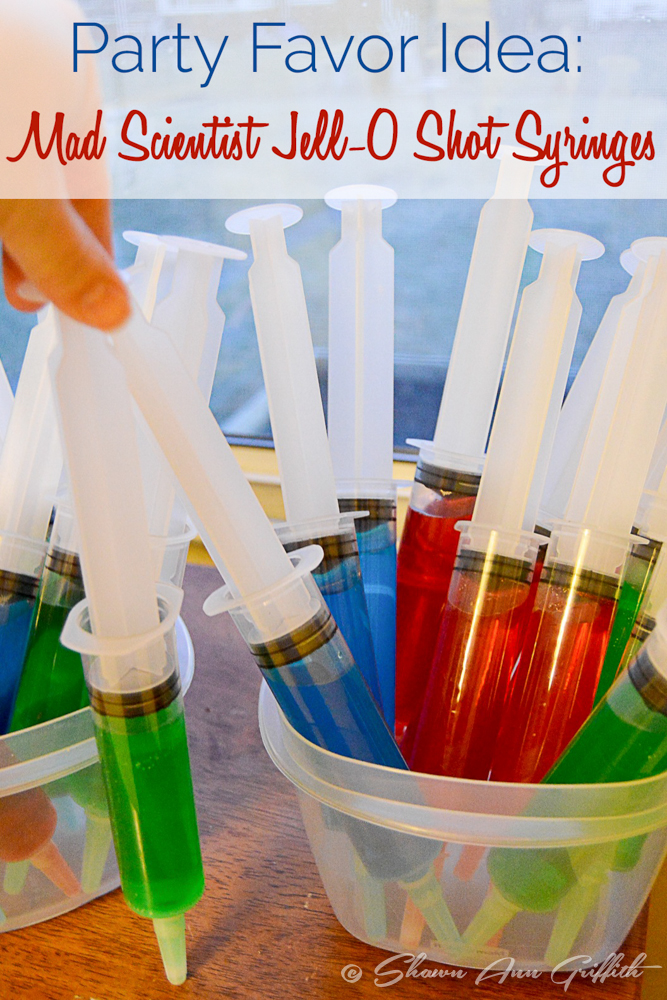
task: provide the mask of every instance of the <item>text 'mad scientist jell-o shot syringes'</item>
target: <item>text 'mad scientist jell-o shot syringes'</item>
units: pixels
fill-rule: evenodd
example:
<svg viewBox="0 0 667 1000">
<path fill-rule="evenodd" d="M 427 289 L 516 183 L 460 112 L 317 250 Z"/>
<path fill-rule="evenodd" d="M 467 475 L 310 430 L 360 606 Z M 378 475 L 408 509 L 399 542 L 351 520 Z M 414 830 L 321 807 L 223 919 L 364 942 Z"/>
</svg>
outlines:
<svg viewBox="0 0 667 1000">
<path fill-rule="evenodd" d="M 454 524 L 472 515 L 533 217 L 527 198 L 534 165 L 515 159 L 509 147 L 501 151 L 500 167 L 494 196 L 482 207 L 433 442 L 408 442 L 420 448 L 412 494 L 398 554 L 397 585 L 396 732 L 400 744 L 408 727 L 416 723 L 424 696 L 459 540 Z"/>
<path fill-rule="evenodd" d="M 113 348 L 124 364 L 131 390 L 181 484 L 201 536 L 228 585 L 206 603 L 208 614 L 230 609 L 271 690 L 291 724 L 306 738 L 333 752 L 404 770 L 407 766 L 309 572 L 321 556 L 319 546 L 288 555 L 278 539 L 209 409 L 170 345 L 135 312 L 130 322 L 113 336 Z M 370 844 L 362 825 L 350 817 L 344 819 L 351 842 L 372 878 L 399 881 L 422 911 L 438 942 L 453 948 L 460 939 L 431 866 L 441 845 L 415 836 L 405 850 L 405 837 L 388 833 Z"/>
<path fill-rule="evenodd" d="M 80 534 L 80 555 L 87 599 L 70 612 L 61 641 L 82 654 L 123 892 L 128 905 L 141 916 L 152 919 L 167 976 L 172 983 L 183 983 L 187 974 L 184 914 L 201 898 L 204 884 L 173 629 L 183 593 L 176 587 L 154 583 L 131 402 L 123 372 L 102 334 L 59 316 L 63 336 L 54 377 L 74 507 Z"/>
<path fill-rule="evenodd" d="M 396 194 L 391 189 L 374 185 L 353 185 L 334 189 L 325 196 L 326 204 L 341 212 L 341 238 L 329 254 L 328 435 L 340 511 L 367 511 L 369 515 L 356 521 L 361 568 L 375 652 L 383 713 L 390 728 L 394 729 L 395 701 L 396 594 L 396 487 L 393 482 L 394 354 L 394 250 L 382 237 L 382 212 L 396 202 Z"/>
<path fill-rule="evenodd" d="M 38 324 L 31 332 L 20 375 L 7 433 L 0 457 L 0 641 L 3 653 L 0 675 L 0 734 L 8 729 L 26 647 L 34 603 L 46 550 L 45 541 L 62 466 L 47 359 L 55 340 L 52 310 L 46 309 L 41 312 Z"/>
<path fill-rule="evenodd" d="M 228 230 L 251 236 L 254 260 L 249 272 L 250 293 L 270 414 L 287 524 L 277 532 L 288 551 L 312 542 L 320 545 L 325 553 L 321 565 L 314 571 L 315 579 L 377 703 L 381 708 L 381 695 L 352 514 L 340 515 L 300 267 L 287 253 L 284 230 L 302 218 L 302 210 L 294 205 L 266 204 L 236 213 L 225 222 Z"/>
<path fill-rule="evenodd" d="M 505 708 L 491 773 L 495 780 L 540 781 L 590 713 L 600 682 L 608 687 L 613 678 L 603 679 L 601 673 L 620 588 L 620 576 L 631 541 L 630 533 L 667 401 L 667 343 L 663 334 L 667 326 L 667 251 L 658 250 L 647 266 L 644 281 L 646 292 L 639 302 L 626 305 L 624 315 L 636 328 L 617 398 L 608 406 L 603 380 L 563 523 L 554 525 L 535 602 Z M 607 367 L 614 366 L 611 354 Z"/>
<path fill-rule="evenodd" d="M 598 258 L 605 249 L 596 239 L 572 231 L 544 230 L 533 233 L 531 239 L 544 253 L 538 279 L 524 289 L 472 520 L 460 524 L 461 540 L 420 719 L 413 734 L 407 731 L 408 761 L 415 770 L 483 780 L 487 780 L 506 695 L 529 611 L 530 581 L 539 539 L 524 518 L 552 392 L 564 351 L 571 356 L 577 327 L 570 319 L 578 304 L 575 287 L 582 260 Z"/>
<path fill-rule="evenodd" d="M 563 785 L 629 782 L 658 775 L 667 769 L 667 607 L 663 605 L 657 614 L 655 628 L 628 668 L 622 673 L 543 780 L 549 784 Z M 617 867 L 616 857 L 625 844 L 612 841 L 571 852 L 564 848 L 523 850 L 492 848 L 487 864 L 493 885 L 491 893 L 465 931 L 464 938 L 471 947 L 480 946 L 493 937 L 520 911 L 549 912 L 559 906 L 545 958 L 549 965 L 556 965 L 571 954 L 578 931 L 595 902 L 599 888 L 606 878 L 608 870 Z M 646 837 L 640 836 L 626 841 L 637 858 Z"/>
</svg>

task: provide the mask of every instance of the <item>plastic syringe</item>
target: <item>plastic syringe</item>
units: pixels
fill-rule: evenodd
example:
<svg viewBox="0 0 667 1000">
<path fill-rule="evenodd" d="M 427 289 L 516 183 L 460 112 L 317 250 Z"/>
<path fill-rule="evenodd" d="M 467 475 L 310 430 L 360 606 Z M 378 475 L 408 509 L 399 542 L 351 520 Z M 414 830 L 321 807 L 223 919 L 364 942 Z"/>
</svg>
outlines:
<svg viewBox="0 0 667 1000">
<path fill-rule="evenodd" d="M 159 237 L 169 249 L 177 253 L 170 290 L 155 308 L 151 322 L 158 328 L 169 334 L 190 374 L 194 374 L 206 401 L 210 399 L 226 316 L 216 300 L 224 259 L 242 261 L 248 257 L 244 251 L 226 246 L 179 236 L 166 235 Z"/>
<path fill-rule="evenodd" d="M 202 896 L 204 885 L 173 630 L 183 592 L 160 584 L 156 595 L 131 401 L 123 372 L 102 334 L 61 316 L 62 346 L 54 377 L 74 508 L 80 535 L 80 558 L 87 600 L 74 607 L 63 630 L 62 643 L 82 654 L 125 901 L 137 913 L 153 921 L 167 977 L 173 984 L 183 983 L 187 974 L 184 915 Z"/>
<path fill-rule="evenodd" d="M 16 731 L 46 722 L 80 709 L 89 703 L 80 656 L 60 644 L 60 636 L 67 616 L 72 608 L 85 597 L 79 557 L 77 533 L 72 509 L 66 503 L 58 502 L 44 567 L 41 577 L 22 672 L 11 719 L 10 731 Z"/>
<path fill-rule="evenodd" d="M 207 600 L 207 613 L 233 610 L 235 620 L 272 691 L 292 725 L 307 738 L 333 752 L 397 768 L 407 767 L 309 573 L 322 555 L 317 546 L 288 557 L 194 382 L 189 378 L 171 344 L 135 311 L 132 320 L 114 336 L 113 345 L 125 368 L 131 390 L 189 500 L 192 516 L 213 560 L 230 585 Z M 359 824 L 350 826 L 350 835 L 371 876 L 400 879 L 440 941 L 456 941 L 459 937 L 431 868 L 440 845 L 416 837 L 406 856 L 393 834 L 388 832 L 384 850 L 369 869 L 370 855 Z"/>
<path fill-rule="evenodd" d="M 130 286 L 147 320 L 169 335 L 190 375 L 196 379 L 207 403 L 211 395 L 225 319 L 225 315 L 216 300 L 224 259 L 245 260 L 248 254 L 234 248 L 178 236 L 156 236 L 147 233 L 125 232 L 124 237 L 139 246 L 136 265 L 140 282 L 144 273 L 150 272 L 149 290 L 144 301 L 136 294 L 133 281 Z M 186 517 L 179 503 L 175 503 L 175 486 L 173 477 L 163 456 L 156 452 L 150 435 L 144 435 L 140 447 L 150 531 L 155 535 L 179 534 L 185 529 Z M 166 252 L 175 256 L 169 291 L 155 306 L 148 311 L 147 302 L 155 302 L 161 264 Z M 144 263 L 143 270 L 138 266 L 140 254 Z"/>
<path fill-rule="evenodd" d="M 462 523 L 458 553 L 421 716 L 408 759 L 414 769 L 469 778 L 487 779 L 510 678 L 516 661 L 529 608 L 530 578 L 539 539 L 525 525 L 525 512 L 553 388 L 560 367 L 576 294 L 575 287 L 581 261 L 599 257 L 605 248 L 597 240 L 579 233 L 560 230 L 534 232 L 531 242 L 544 250 L 539 278 L 524 290 L 472 520 Z M 573 352 L 572 335 L 566 351 Z"/>
<path fill-rule="evenodd" d="M 10 419 L 14 400 L 14 395 L 8 380 L 4 366 L 0 359 L 0 446 L 5 440 Z"/>
<path fill-rule="evenodd" d="M 625 668 L 654 627 L 656 609 L 667 600 L 667 425 L 665 422 L 659 434 L 646 483 L 635 520 L 635 527 L 640 537 L 633 545 L 625 567 L 619 604 L 602 673 L 610 678 Z"/>
<path fill-rule="evenodd" d="M 507 343 L 534 214 L 527 200 L 534 165 L 515 159 L 513 147 L 504 147 L 494 195 L 484 206 L 481 213 L 433 441 L 430 446 L 424 441 L 422 450 L 431 452 L 430 459 L 439 468 L 479 472 L 483 461 Z"/>
<path fill-rule="evenodd" d="M 623 652 L 619 666 L 619 671 L 625 668 L 637 654 L 640 647 L 644 643 L 655 627 L 657 610 L 667 602 L 667 546 L 663 543 L 654 568 L 643 604 L 632 629 L 631 634 Z"/>
<path fill-rule="evenodd" d="M 496 780 L 540 780 L 591 712 L 598 689 L 607 690 L 614 678 L 615 666 L 608 678 L 601 673 L 620 588 L 620 575 L 630 543 L 631 529 L 667 401 L 667 344 L 663 335 L 667 324 L 667 251 L 656 246 L 657 254 L 649 258 L 644 279 L 648 291 L 637 310 L 633 301 L 623 310 L 637 326 L 614 407 L 608 406 L 603 381 L 566 512 L 567 522 L 555 526 L 550 540 L 532 614 L 505 709 L 492 772 Z"/>
<path fill-rule="evenodd" d="M 647 475 L 644 490 L 634 522 L 633 532 L 641 536 L 632 545 L 625 564 L 621 591 L 596 696 L 597 703 L 622 667 L 629 662 L 625 651 L 651 583 L 652 576 L 664 542 L 667 541 L 667 421 L 664 421 L 656 442 Z M 652 238 L 647 241 L 637 241 L 636 245 L 639 255 L 663 245 L 667 250 L 667 240 L 662 241 Z M 645 269 L 646 263 L 642 260 L 638 266 Z"/>
<path fill-rule="evenodd" d="M 635 628 L 642 635 L 645 629 L 645 606 L 654 586 L 653 575 L 661 564 L 661 558 L 664 546 L 667 541 L 667 424 L 663 424 L 655 449 L 646 483 L 635 519 L 633 533 L 639 536 L 633 543 L 627 557 L 623 573 L 621 590 L 596 697 L 597 703 L 615 677 L 629 662 L 631 650 L 635 644 L 630 642 L 630 637 L 635 634 Z"/>
<path fill-rule="evenodd" d="M 377 703 L 383 705 L 352 515 L 340 515 L 300 267 L 288 254 L 283 229 L 299 221 L 303 212 L 295 205 L 270 204 L 248 209 L 231 216 L 225 224 L 230 231 L 251 235 L 254 260 L 249 272 L 250 293 L 279 469 L 287 524 L 279 534 L 288 550 L 309 543 L 320 543 L 325 553 L 314 577 Z"/>
<path fill-rule="evenodd" d="M 634 326 L 626 321 L 620 326 L 625 306 L 638 299 L 641 293 L 645 265 L 629 249 L 620 256 L 625 269 L 630 271 L 632 277 L 625 291 L 613 297 L 608 306 L 561 409 L 536 522 L 545 527 L 563 519 L 591 419 L 610 356 L 614 355 L 613 368 L 616 374 L 616 385 L 609 384 L 609 398 L 615 398 L 632 340 Z"/>
<path fill-rule="evenodd" d="M 608 692 L 545 777 L 545 783 L 566 785 L 629 782 L 663 773 L 667 765 L 667 617 L 664 604 L 658 613 L 656 627 L 635 658 Z M 570 956 L 580 928 L 595 903 L 601 886 L 607 879 L 609 870 L 624 870 L 618 859 L 629 852 L 638 861 L 645 837 L 639 836 L 623 842 L 608 842 L 574 850 L 559 849 L 525 850 L 493 848 L 489 854 L 488 867 L 493 883 L 492 892 L 465 931 L 464 940 L 472 947 L 483 945 L 520 911 L 547 912 L 559 907 L 545 957 L 546 963 L 554 967 Z"/>
<path fill-rule="evenodd" d="M 390 189 L 373 185 L 351 185 L 330 191 L 325 197 L 325 203 L 341 212 L 341 241 L 329 252 L 328 436 L 341 511 L 369 511 L 368 517 L 357 520 L 356 527 L 362 574 L 376 659 L 382 710 L 390 728 L 394 728 L 395 702 L 396 588 L 396 488 L 393 482 L 394 313 L 394 249 L 382 238 L 382 211 L 396 203 L 396 194 Z"/>
<path fill-rule="evenodd" d="M 0 461 L 0 639 L 3 650 L 3 662 L 0 674 L 0 733 L 7 731 L 26 646 L 31 616 L 46 549 L 45 540 L 62 466 L 61 451 L 56 429 L 47 359 L 56 339 L 51 308 L 40 313 L 40 321 L 30 335 Z"/>
<path fill-rule="evenodd" d="M 460 537 L 453 525 L 472 514 L 533 218 L 527 199 L 533 166 L 514 158 L 510 147 L 503 149 L 495 192 L 481 211 L 433 441 L 408 441 L 420 449 L 411 498 L 397 559 L 396 733 L 399 742 L 418 721 Z"/>
<path fill-rule="evenodd" d="M 124 273 L 132 294 L 140 305 L 147 320 L 151 321 L 157 298 L 160 279 L 167 250 L 167 245 L 157 234 L 128 230 L 123 232 L 123 236 L 126 241 L 138 247 L 133 265 L 126 269 Z"/>
</svg>

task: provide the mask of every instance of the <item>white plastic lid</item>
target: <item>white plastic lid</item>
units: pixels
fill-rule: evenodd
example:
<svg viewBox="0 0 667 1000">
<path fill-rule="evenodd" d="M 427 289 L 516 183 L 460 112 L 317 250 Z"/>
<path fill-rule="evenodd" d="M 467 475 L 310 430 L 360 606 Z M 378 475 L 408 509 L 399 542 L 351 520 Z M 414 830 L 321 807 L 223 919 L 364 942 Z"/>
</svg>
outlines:
<svg viewBox="0 0 667 1000">
<path fill-rule="evenodd" d="M 228 231 L 243 235 L 250 235 L 250 220 L 265 220 L 279 216 L 285 229 L 300 221 L 303 216 L 303 210 L 295 205 L 284 203 L 269 203 L 271 204 L 260 205 L 237 212 L 227 219 L 225 225 Z"/>
<path fill-rule="evenodd" d="M 390 188 L 377 185 L 365 184 L 359 184 L 339 187 L 328 192 L 323 199 L 328 206 L 337 210 L 342 210 L 343 202 L 348 202 L 361 200 L 380 201 L 383 209 L 393 206 L 397 200 L 397 194 Z"/>
</svg>

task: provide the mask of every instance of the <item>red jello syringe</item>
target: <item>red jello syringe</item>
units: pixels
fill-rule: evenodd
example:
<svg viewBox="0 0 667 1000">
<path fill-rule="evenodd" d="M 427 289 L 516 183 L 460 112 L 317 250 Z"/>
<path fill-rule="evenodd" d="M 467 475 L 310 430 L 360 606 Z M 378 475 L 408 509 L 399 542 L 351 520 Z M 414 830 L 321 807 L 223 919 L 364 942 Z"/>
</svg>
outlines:
<svg viewBox="0 0 667 1000">
<path fill-rule="evenodd" d="M 451 472 L 429 465 L 420 457 L 417 468 L 397 561 L 397 643 L 396 666 L 396 735 L 400 744 L 409 727 L 418 720 L 434 654 L 455 561 L 460 534 L 455 528 L 456 523 L 472 515 L 480 475 Z"/>
</svg>

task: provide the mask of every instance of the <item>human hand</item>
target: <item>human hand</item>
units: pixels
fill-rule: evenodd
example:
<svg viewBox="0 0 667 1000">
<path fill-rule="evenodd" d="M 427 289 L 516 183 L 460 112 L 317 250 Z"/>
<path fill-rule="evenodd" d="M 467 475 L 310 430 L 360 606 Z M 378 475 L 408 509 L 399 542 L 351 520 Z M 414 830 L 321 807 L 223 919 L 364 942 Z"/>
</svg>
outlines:
<svg viewBox="0 0 667 1000">
<path fill-rule="evenodd" d="M 34 200 L 0 199 L 0 238 L 3 243 L 3 273 L 7 300 L 18 310 L 32 312 L 48 301 L 74 319 L 105 331 L 116 330 L 130 315 L 130 305 L 127 290 L 113 263 L 111 222 L 109 202 L 101 199 L 72 200 L 38 199 Z"/>
</svg>

